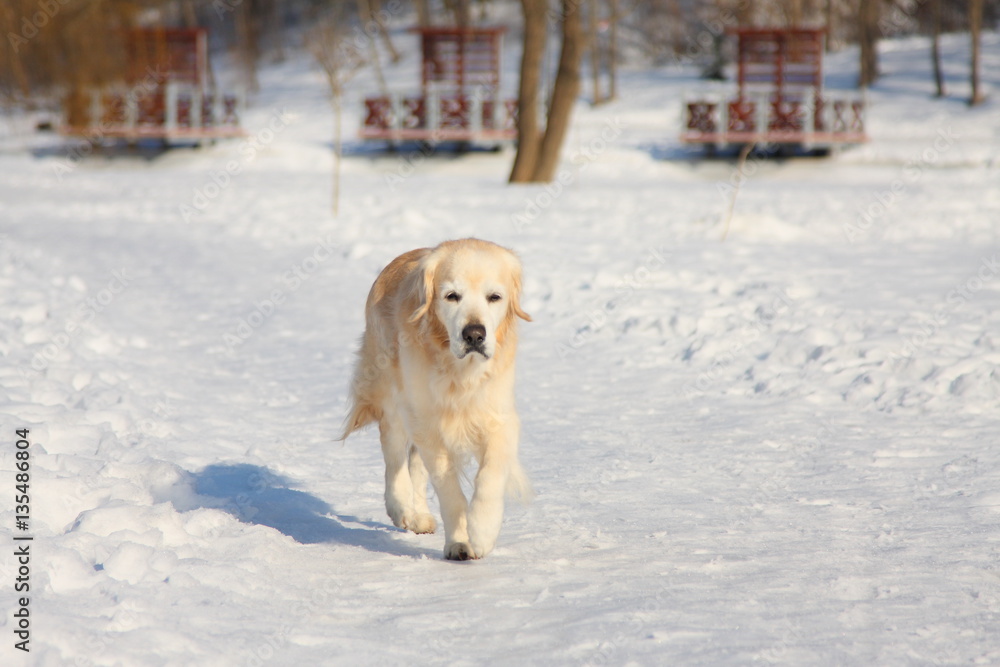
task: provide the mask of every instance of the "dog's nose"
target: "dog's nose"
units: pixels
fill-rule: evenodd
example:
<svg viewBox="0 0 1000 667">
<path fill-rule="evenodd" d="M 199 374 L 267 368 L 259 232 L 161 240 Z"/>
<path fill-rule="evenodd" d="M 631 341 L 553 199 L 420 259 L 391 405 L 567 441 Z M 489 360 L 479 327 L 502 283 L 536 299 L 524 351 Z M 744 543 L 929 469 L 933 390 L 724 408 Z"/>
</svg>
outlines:
<svg viewBox="0 0 1000 667">
<path fill-rule="evenodd" d="M 462 331 L 462 337 L 467 344 L 475 348 L 481 347 L 484 342 L 486 335 L 486 330 L 484 325 L 480 324 L 471 324 L 464 327 Z"/>
</svg>

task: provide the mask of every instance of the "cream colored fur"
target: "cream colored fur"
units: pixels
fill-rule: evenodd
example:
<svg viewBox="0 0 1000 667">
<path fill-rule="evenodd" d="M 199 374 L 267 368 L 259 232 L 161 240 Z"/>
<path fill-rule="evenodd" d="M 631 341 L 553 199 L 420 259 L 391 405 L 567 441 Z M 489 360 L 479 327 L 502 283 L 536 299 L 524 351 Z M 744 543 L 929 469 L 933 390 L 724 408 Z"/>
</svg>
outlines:
<svg viewBox="0 0 1000 667">
<path fill-rule="evenodd" d="M 366 323 L 351 390 L 351 407 L 341 439 L 371 423 L 378 423 L 385 464 L 385 509 L 395 525 L 419 533 L 434 533 L 437 524 L 428 507 L 426 493 L 428 479 L 438 495 L 445 532 L 445 558 L 459 560 L 484 557 L 494 548 L 501 526 L 505 494 L 527 500 L 532 491 L 518 459 L 519 422 L 513 401 L 517 318 L 531 320 L 520 307 L 521 265 L 514 253 L 497 245 L 476 239 L 464 239 L 406 253 L 392 261 L 375 280 L 366 304 Z M 478 464 L 471 501 L 466 499 L 459 482 L 460 472 L 470 458 Z"/>
</svg>

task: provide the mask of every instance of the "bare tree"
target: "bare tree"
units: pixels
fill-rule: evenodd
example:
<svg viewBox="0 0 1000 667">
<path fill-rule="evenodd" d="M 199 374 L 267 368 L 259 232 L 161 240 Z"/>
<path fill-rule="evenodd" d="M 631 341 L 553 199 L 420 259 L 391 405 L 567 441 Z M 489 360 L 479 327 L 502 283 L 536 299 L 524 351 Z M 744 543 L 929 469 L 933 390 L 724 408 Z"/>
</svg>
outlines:
<svg viewBox="0 0 1000 667">
<path fill-rule="evenodd" d="M 524 23 L 523 51 L 520 73 L 517 127 L 518 131 L 518 147 L 510 178 L 511 182 L 531 182 L 541 143 L 541 134 L 538 121 L 539 91 L 547 31 L 546 0 L 521 0 Z"/>
<path fill-rule="evenodd" d="M 444 0 L 445 7 L 452 14 L 455 25 L 459 27 L 468 27 L 471 23 L 471 0 Z"/>
<path fill-rule="evenodd" d="M 617 23 L 617 0 L 607 0 L 610 10 L 606 21 L 608 28 L 608 38 L 606 44 L 600 37 L 599 27 L 601 23 L 600 18 L 600 0 L 589 0 L 588 8 L 587 37 L 586 43 L 589 54 L 589 67 L 591 71 L 593 91 L 593 104 L 597 105 L 615 99 L 617 86 L 616 75 Z M 606 69 L 608 77 L 607 92 L 602 92 L 601 85 L 601 73 Z"/>
<path fill-rule="evenodd" d="M 414 0 L 414 3 L 417 14 L 418 25 L 421 27 L 426 27 L 431 25 L 431 12 L 429 0 Z"/>
<path fill-rule="evenodd" d="M 388 87 L 384 75 L 377 43 L 373 37 L 369 35 L 365 41 L 368 52 L 368 62 L 373 70 L 380 90 L 383 95 L 388 95 Z M 359 18 L 366 27 L 372 22 L 372 7 L 374 3 L 372 0 L 359 0 L 358 4 Z M 343 5 L 333 5 L 337 7 L 336 14 L 338 21 L 343 21 Z M 399 55 L 389 41 L 389 46 L 392 50 L 393 63 L 399 60 Z M 386 30 L 377 21 L 374 28 L 380 33 L 384 35 Z"/>
<path fill-rule="evenodd" d="M 983 0 L 969 0 L 969 23 L 971 43 L 971 68 L 970 79 L 971 87 L 970 106 L 975 106 L 984 102 L 985 98 L 980 85 L 980 66 L 981 34 L 983 19 Z"/>
<path fill-rule="evenodd" d="M 803 19 L 803 11 L 802 0 L 791 0 L 788 2 L 787 13 L 787 22 L 792 27 L 798 27 L 802 25 Z"/>
<path fill-rule="evenodd" d="M 401 55 L 395 47 L 387 28 L 382 18 L 381 0 L 359 0 L 358 5 L 358 9 L 361 20 L 366 24 L 373 23 L 377 30 L 380 38 L 389 54 L 391 62 L 396 63 L 401 59 Z"/>
<path fill-rule="evenodd" d="M 544 134 L 532 178 L 536 182 L 550 182 L 554 178 L 559 161 L 561 149 L 569 126 L 572 110 L 580 90 L 580 66 L 583 48 L 583 37 L 580 14 L 576 0 L 562 0 L 562 29 L 563 39 L 557 75 L 553 89 L 552 98 Z"/>
<path fill-rule="evenodd" d="M 601 52 L 598 36 L 598 0 L 589 0 L 588 9 L 587 40 L 587 44 L 589 52 L 589 61 L 592 78 L 593 93 L 592 102 L 595 106 L 603 101 L 603 97 L 600 88 Z"/>
<path fill-rule="evenodd" d="M 932 4 L 930 8 L 931 12 L 932 30 L 932 59 L 934 82 L 935 80 L 936 97 L 940 98 L 945 96 L 945 89 L 941 63 L 940 43 L 942 0 L 931 0 Z"/>
<path fill-rule="evenodd" d="M 554 178 L 563 142 L 568 129 L 572 110 L 580 88 L 580 67 L 584 42 L 581 19 L 576 0 L 563 0 L 561 13 L 563 38 L 558 70 L 554 86 L 544 134 L 539 134 L 536 116 L 542 57 L 544 49 L 546 23 L 545 0 L 521 0 L 525 18 L 525 42 L 521 73 L 518 128 L 519 132 L 518 148 L 510 182 L 549 182 Z"/>
<path fill-rule="evenodd" d="M 859 87 L 868 87 L 878 79 L 878 63 L 877 46 L 879 30 L 878 22 L 879 14 L 879 0 L 860 0 L 858 16 L 858 37 L 860 45 L 860 72 Z"/>
<path fill-rule="evenodd" d="M 833 51 L 833 45 L 835 40 L 836 30 L 835 20 L 836 18 L 836 13 L 834 10 L 834 4 L 836 0 L 826 0 L 824 15 L 824 23 L 826 30 L 825 51 L 829 53 Z"/>
<path fill-rule="evenodd" d="M 608 0 L 610 6 L 608 58 L 609 78 L 609 92 L 608 99 L 613 100 L 617 98 L 617 65 L 618 43 L 619 5 L 619 0 Z"/>
<path fill-rule="evenodd" d="M 340 168 L 342 153 L 342 98 L 344 85 L 365 62 L 346 32 L 341 8 L 317 23 L 307 35 L 306 42 L 309 49 L 326 74 L 328 85 L 330 89 L 334 113 L 334 155 L 332 208 L 334 217 L 339 214 Z"/>
<path fill-rule="evenodd" d="M 257 65 L 260 55 L 260 26 L 254 4 L 251 0 L 246 0 L 235 8 L 235 19 L 238 47 L 238 56 L 243 69 L 244 81 L 248 91 L 255 92 L 259 90 L 259 82 L 257 76 Z"/>
</svg>

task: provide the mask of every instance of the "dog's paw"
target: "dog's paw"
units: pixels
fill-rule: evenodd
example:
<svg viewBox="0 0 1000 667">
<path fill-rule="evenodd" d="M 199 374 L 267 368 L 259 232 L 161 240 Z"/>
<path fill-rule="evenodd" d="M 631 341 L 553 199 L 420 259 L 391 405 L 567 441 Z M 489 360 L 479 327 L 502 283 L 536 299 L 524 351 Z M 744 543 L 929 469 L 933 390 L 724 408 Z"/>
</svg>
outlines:
<svg viewBox="0 0 1000 667">
<path fill-rule="evenodd" d="M 408 518 L 406 522 L 406 528 L 411 531 L 418 534 L 430 534 L 435 532 L 436 528 L 436 519 L 430 514 L 422 513 L 424 514 L 415 514 Z"/>
<path fill-rule="evenodd" d="M 470 548 L 473 554 L 473 558 L 478 559 L 483 558 L 493 551 L 494 544 L 486 544 L 478 541 L 473 537 L 470 541 Z"/>
<path fill-rule="evenodd" d="M 470 545 L 463 542 L 456 542 L 445 546 L 444 557 L 449 560 L 464 561 L 477 558 Z"/>
<path fill-rule="evenodd" d="M 395 527 L 411 531 L 419 534 L 434 533 L 436 529 L 436 521 L 432 515 L 427 513 L 418 513 L 411 510 L 406 510 L 396 507 L 387 507 L 387 512 Z"/>
<path fill-rule="evenodd" d="M 412 521 L 413 514 L 402 509 L 402 508 L 391 506 L 387 506 L 387 513 L 394 526 L 398 528 L 407 529 L 407 524 Z"/>
</svg>

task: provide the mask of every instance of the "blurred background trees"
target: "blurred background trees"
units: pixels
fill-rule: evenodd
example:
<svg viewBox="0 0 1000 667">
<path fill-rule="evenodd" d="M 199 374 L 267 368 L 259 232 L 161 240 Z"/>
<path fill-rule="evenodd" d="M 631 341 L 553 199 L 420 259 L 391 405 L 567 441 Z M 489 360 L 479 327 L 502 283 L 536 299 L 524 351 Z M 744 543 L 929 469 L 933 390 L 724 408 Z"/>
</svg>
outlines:
<svg viewBox="0 0 1000 667">
<path fill-rule="evenodd" d="M 879 77 L 877 42 L 884 38 L 920 34 L 932 36 L 930 53 L 938 96 L 946 94 L 937 37 L 943 32 L 966 31 L 970 40 L 970 105 L 982 102 L 984 95 L 979 79 L 980 32 L 995 26 L 1000 15 L 1000 0 L 268 0 L 4 0 L 0 6 L 0 108 L 59 109 L 71 91 L 109 84 L 126 69 L 125 36 L 130 27 L 207 27 L 214 60 L 228 59 L 227 74 L 241 78 L 232 82 L 252 94 L 257 88 L 257 69 L 262 63 L 282 59 L 289 49 L 317 51 L 314 28 L 319 17 L 336 15 L 342 40 L 361 33 L 367 52 L 363 58 L 376 80 L 381 80 L 381 57 L 392 63 L 403 57 L 393 43 L 393 33 L 414 24 L 461 25 L 499 24 L 508 26 L 508 41 L 522 40 L 519 131 L 522 138 L 511 176 L 511 181 L 542 181 L 551 180 L 574 103 L 581 95 L 596 105 L 614 98 L 618 62 L 656 66 L 676 64 L 697 65 L 706 77 L 723 78 L 728 55 L 725 30 L 739 26 L 826 26 L 828 51 L 859 44 L 859 86 L 872 85 Z"/>
<path fill-rule="evenodd" d="M 535 0 L 534 20 L 545 24 L 523 32 L 521 0 L 4 0 L 0 7 L 0 102 L 27 106 L 48 104 L 69 88 L 104 84 L 109 76 L 122 70 L 124 29 L 135 26 L 204 26 L 210 30 L 212 52 L 228 54 L 238 66 L 246 89 L 254 91 L 257 68 L 264 59 L 281 59 L 288 47 L 301 47 L 313 17 L 334 7 L 353 26 L 392 17 L 395 29 L 411 23 L 460 25 L 485 23 L 509 23 L 512 37 L 524 34 L 535 42 L 549 34 L 557 45 L 568 6 L 581 16 L 571 24 L 579 38 L 586 97 L 597 103 L 614 96 L 615 64 L 622 60 L 652 64 L 697 63 L 707 75 L 719 75 L 724 58 L 724 30 L 739 25 L 803 25 L 828 27 L 828 49 L 838 49 L 849 44 L 861 44 L 861 85 L 868 85 L 878 78 L 876 42 L 885 37 L 960 31 L 969 32 L 971 57 L 976 57 L 979 32 L 995 25 L 1000 13 L 1000 0 L 603 0 Z M 379 41 L 390 62 L 400 58 L 389 30 L 378 29 Z M 982 96 L 973 70 L 974 98 Z M 553 78 L 541 76 L 542 85 L 555 83 Z M 554 66 L 554 56 L 544 63 Z"/>
<path fill-rule="evenodd" d="M 256 68 L 263 58 L 281 58 L 286 46 L 301 41 L 301 34 L 312 7 L 322 3 L 306 0 L 4 0 L 0 7 L 0 102 L 30 107 L 50 105 L 68 90 L 106 84 L 125 69 L 125 36 L 129 28 L 158 26 L 183 27 L 203 26 L 209 29 L 213 54 L 227 53 L 238 63 L 246 88 L 252 92 L 256 86 Z"/>
</svg>

